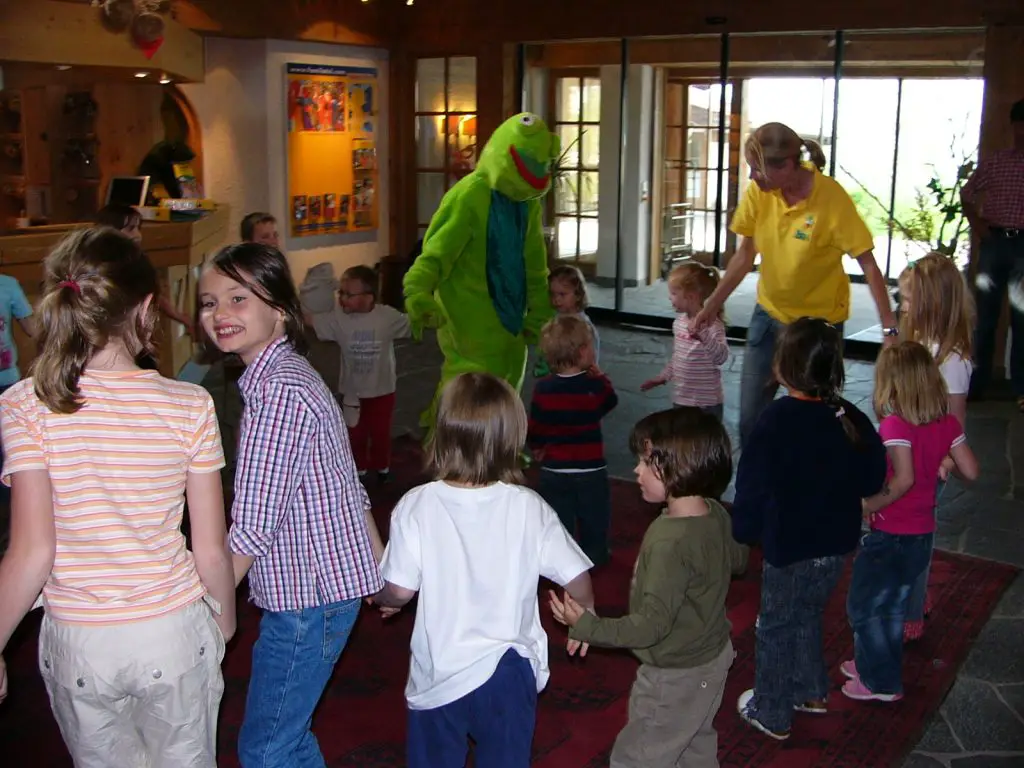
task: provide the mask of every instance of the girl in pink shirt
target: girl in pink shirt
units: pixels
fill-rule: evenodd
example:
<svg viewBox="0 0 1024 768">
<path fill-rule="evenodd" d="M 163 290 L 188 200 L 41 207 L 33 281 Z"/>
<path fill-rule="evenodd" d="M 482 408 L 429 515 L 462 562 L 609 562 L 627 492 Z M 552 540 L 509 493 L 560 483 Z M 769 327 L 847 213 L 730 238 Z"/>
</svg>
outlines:
<svg viewBox="0 0 1024 768">
<path fill-rule="evenodd" d="M 936 482 L 941 470 L 948 473 L 947 456 L 966 481 L 978 476 L 978 463 L 966 441 L 960 421 L 949 412 L 948 389 L 929 349 L 915 342 L 905 341 L 883 350 L 877 361 L 874 403 L 880 422 L 880 434 L 887 449 L 889 465 L 888 477 L 881 491 L 863 502 L 864 515 L 871 529 L 863 538 L 854 564 L 847 609 L 855 640 L 855 659 L 841 664 L 841 670 L 848 679 L 841 691 L 854 700 L 896 701 L 902 698 L 903 623 L 912 586 L 928 564 L 934 538 Z"/>
</svg>

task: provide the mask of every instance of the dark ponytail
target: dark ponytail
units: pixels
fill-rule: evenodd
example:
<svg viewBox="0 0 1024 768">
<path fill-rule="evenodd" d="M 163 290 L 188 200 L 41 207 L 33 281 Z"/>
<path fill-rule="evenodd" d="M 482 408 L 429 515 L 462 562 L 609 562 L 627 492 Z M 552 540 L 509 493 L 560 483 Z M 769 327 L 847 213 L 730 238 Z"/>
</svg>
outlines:
<svg viewBox="0 0 1024 768">
<path fill-rule="evenodd" d="M 146 298 L 158 294 L 157 273 L 137 244 L 128 237 L 109 227 L 75 230 L 62 240 L 44 260 L 42 294 L 37 307 L 40 328 L 39 353 L 31 367 L 35 393 L 50 410 L 59 413 L 75 413 L 82 405 L 78 381 L 92 357 L 112 341 L 121 340 L 129 354 L 153 353 L 152 338 L 155 316 L 153 310 L 142 316 L 139 310 Z"/>
<path fill-rule="evenodd" d="M 845 382 L 845 372 L 842 354 L 842 338 L 838 328 L 820 318 L 802 317 L 786 327 L 779 340 L 775 355 L 774 368 L 777 378 L 786 386 L 822 401 L 833 408 L 848 438 L 856 444 L 860 439 L 856 427 L 846 411 L 846 405 L 841 395 Z"/>
</svg>

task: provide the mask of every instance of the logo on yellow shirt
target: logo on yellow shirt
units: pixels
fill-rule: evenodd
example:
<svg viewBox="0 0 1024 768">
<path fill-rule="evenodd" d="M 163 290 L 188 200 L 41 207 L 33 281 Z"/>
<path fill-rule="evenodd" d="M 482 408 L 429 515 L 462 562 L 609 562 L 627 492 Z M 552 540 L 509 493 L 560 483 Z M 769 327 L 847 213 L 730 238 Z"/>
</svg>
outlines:
<svg viewBox="0 0 1024 768">
<path fill-rule="evenodd" d="M 811 238 L 811 231 L 813 228 L 815 223 L 815 219 L 813 215 L 808 215 L 804 220 L 803 225 L 795 230 L 795 238 L 799 240 L 809 241 Z"/>
</svg>

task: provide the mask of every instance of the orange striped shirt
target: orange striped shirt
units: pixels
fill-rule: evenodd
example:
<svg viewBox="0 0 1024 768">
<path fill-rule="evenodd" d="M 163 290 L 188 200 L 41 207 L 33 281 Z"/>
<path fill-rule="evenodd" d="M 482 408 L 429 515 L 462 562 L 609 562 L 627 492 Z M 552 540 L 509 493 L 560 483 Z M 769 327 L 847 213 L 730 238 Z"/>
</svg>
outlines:
<svg viewBox="0 0 1024 768">
<path fill-rule="evenodd" d="M 155 617 L 175 610 L 203 597 L 205 592 L 181 531 L 187 473 L 216 472 L 225 465 L 213 400 L 202 387 L 161 377 L 156 371 L 90 372 L 79 379 L 84 405 L 76 414 L 54 414 L 35 396 L 32 379 L 24 379 L 0 397 L 0 419 L 5 457 L 1 480 L 9 486 L 13 473 L 46 469 L 51 480 L 56 534 L 56 554 L 53 569 L 43 591 L 44 607 L 53 618 L 71 623 L 119 623 Z"/>
</svg>

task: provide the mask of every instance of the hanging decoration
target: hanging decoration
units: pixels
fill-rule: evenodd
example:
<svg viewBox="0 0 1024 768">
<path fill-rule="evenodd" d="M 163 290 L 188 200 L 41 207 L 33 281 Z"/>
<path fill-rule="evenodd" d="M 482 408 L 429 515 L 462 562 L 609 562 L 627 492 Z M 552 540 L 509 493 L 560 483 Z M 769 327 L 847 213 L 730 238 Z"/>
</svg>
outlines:
<svg viewBox="0 0 1024 768">
<path fill-rule="evenodd" d="M 165 22 L 164 17 L 171 9 L 171 0 L 92 0 L 92 5 L 99 8 L 105 25 L 113 31 L 122 32 L 127 30 L 135 44 L 147 58 L 151 59 L 164 42 Z"/>
</svg>

